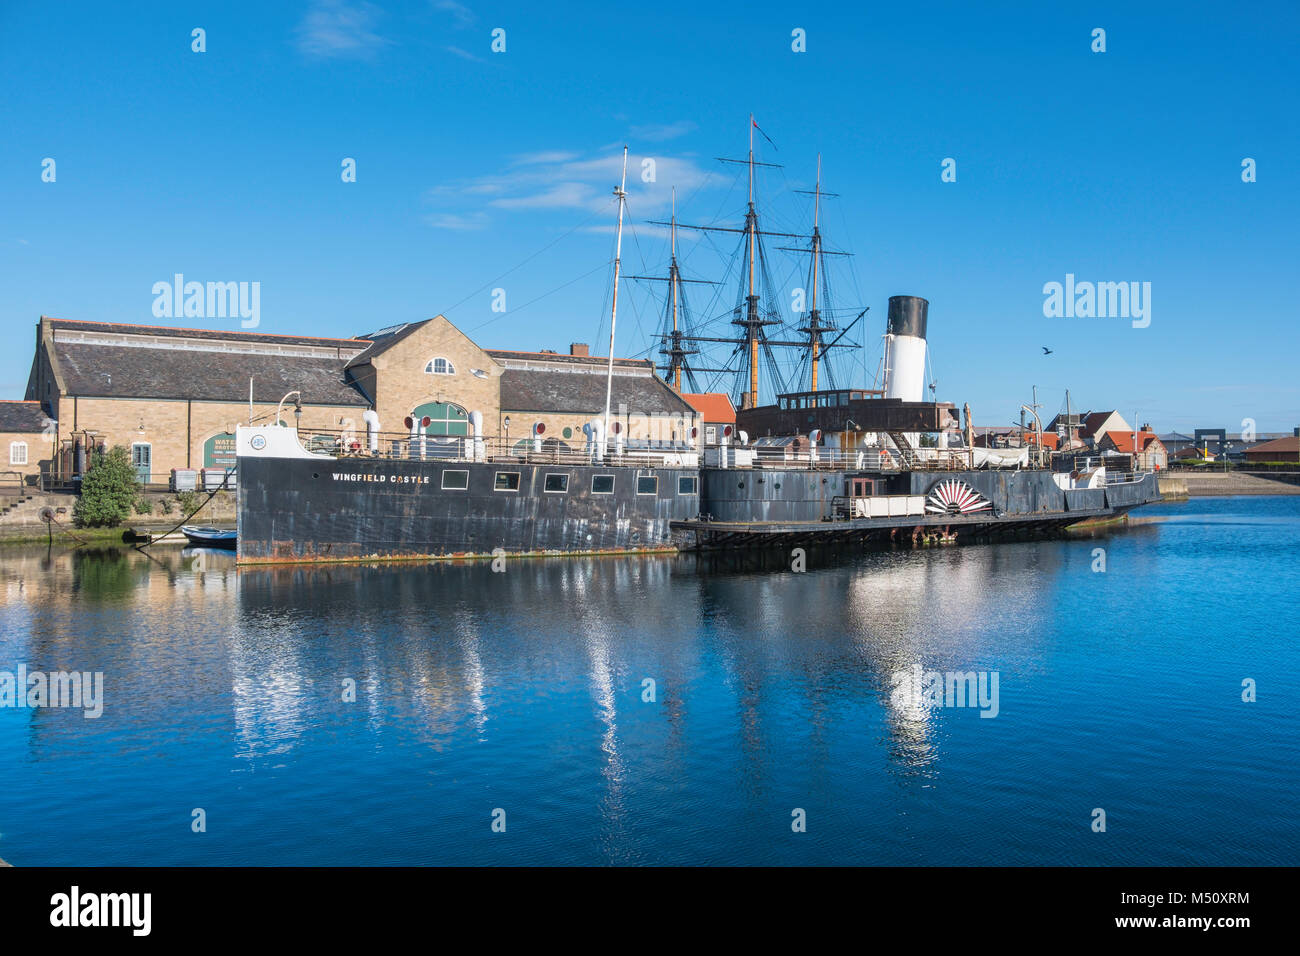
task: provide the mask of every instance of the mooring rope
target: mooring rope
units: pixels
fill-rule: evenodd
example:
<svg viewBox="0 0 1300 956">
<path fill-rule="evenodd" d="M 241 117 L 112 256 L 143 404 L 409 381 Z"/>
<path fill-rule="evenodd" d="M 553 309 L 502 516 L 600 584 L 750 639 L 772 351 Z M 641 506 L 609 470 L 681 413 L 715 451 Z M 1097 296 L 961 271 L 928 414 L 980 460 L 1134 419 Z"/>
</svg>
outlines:
<svg viewBox="0 0 1300 956">
<path fill-rule="evenodd" d="M 219 491 L 226 490 L 231 472 L 227 470 L 220 485 L 212 490 L 204 500 L 188 515 L 182 518 L 180 522 L 162 535 L 156 536 L 158 538 L 164 538 L 173 533 L 184 525 L 208 503 Z M 135 545 L 137 550 L 143 550 L 151 545 L 156 538 L 150 534 L 150 540 L 141 545 Z"/>
</svg>

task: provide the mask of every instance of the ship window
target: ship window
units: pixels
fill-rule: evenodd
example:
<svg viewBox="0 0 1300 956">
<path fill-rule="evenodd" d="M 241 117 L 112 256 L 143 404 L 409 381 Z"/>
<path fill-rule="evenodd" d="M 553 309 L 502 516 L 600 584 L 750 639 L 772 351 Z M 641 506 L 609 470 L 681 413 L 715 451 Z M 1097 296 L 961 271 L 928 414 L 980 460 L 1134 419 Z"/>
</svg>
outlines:
<svg viewBox="0 0 1300 956">
<path fill-rule="evenodd" d="M 592 494 L 613 494 L 614 490 L 615 479 L 615 475 L 593 475 L 592 478 L 591 490 Z"/>
<path fill-rule="evenodd" d="M 569 476 L 568 474 L 553 473 L 545 475 L 544 491 L 548 493 L 563 493 L 567 491 L 567 487 Z"/>
<path fill-rule="evenodd" d="M 443 357 L 437 357 L 430 360 L 427 364 L 425 370 L 426 374 L 449 375 L 455 375 L 455 370 L 454 365 L 447 359 Z"/>
<path fill-rule="evenodd" d="M 469 472 L 466 470 L 444 470 L 442 473 L 442 479 L 441 488 L 445 490 L 463 490 L 467 489 Z"/>
<path fill-rule="evenodd" d="M 28 462 L 28 447 L 26 442 L 12 442 L 10 445 L 10 465 L 26 465 Z"/>
<path fill-rule="evenodd" d="M 693 495 L 697 493 L 697 478 L 694 476 L 680 476 L 678 480 L 678 495 Z"/>
<path fill-rule="evenodd" d="M 494 491 L 508 491 L 517 492 L 519 489 L 520 477 L 520 472 L 497 472 L 495 476 Z"/>
<path fill-rule="evenodd" d="M 638 476 L 637 481 L 637 495 L 653 495 L 657 494 L 657 485 L 658 477 L 653 475 L 648 476 Z"/>
</svg>

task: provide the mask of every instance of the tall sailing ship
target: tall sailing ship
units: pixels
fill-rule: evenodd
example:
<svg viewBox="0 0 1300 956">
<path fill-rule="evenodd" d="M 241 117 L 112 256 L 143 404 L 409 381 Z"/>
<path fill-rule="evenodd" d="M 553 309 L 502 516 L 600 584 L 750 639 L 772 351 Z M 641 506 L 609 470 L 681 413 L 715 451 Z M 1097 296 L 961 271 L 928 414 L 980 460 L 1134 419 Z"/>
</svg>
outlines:
<svg viewBox="0 0 1300 956">
<path fill-rule="evenodd" d="M 1112 520 L 1159 497 L 1155 475 L 1093 458 L 1052 461 L 1039 440 L 1011 450 L 975 447 L 969 409 L 936 400 L 927 368 L 928 301 L 903 294 L 889 298 L 882 359 L 873 387 L 839 387 L 837 357 L 861 346 L 849 339 L 869 309 L 834 309 L 825 257 L 844 254 L 824 247 L 821 223 L 823 192 L 819 156 L 810 234 L 774 231 L 761 227 L 755 193 L 758 171 L 775 165 L 756 161 L 751 116 L 748 155 L 742 161 L 748 183 L 744 223 L 704 225 L 678 223 L 675 192 L 668 227 L 670 246 L 666 275 L 628 277 L 665 283 L 663 322 L 655 343 L 663 379 L 680 394 L 727 382 L 737 420 L 707 436 L 702 428 L 634 447 L 610 416 L 626 190 L 626 147 L 618 203 L 604 414 L 582 425 L 582 450 L 483 434 L 483 415 L 469 412 L 471 433 L 431 452 L 415 421 L 408 432 L 319 450 L 308 447 L 290 425 L 241 426 L 237 432 L 238 556 L 242 563 L 646 552 L 772 546 L 835 541 L 951 542 L 1055 531 L 1078 523 Z M 683 276 L 678 256 L 678 229 L 735 235 L 739 280 L 734 307 L 705 323 L 697 322 L 688 307 L 687 284 L 720 284 Z M 768 238 L 790 242 L 781 250 L 807 256 L 806 307 L 785 321 L 764 246 Z"/>
</svg>

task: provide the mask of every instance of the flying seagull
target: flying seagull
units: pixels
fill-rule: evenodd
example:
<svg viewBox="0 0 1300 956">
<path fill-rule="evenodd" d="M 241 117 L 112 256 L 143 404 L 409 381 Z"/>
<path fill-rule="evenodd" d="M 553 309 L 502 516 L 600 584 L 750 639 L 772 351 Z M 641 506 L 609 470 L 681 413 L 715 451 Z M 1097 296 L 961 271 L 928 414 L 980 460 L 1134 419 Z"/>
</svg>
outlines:
<svg viewBox="0 0 1300 956">
<path fill-rule="evenodd" d="M 1053 350 L 1046 347 L 1042 347 L 1043 351 L 1045 355 L 1053 354 Z"/>
</svg>

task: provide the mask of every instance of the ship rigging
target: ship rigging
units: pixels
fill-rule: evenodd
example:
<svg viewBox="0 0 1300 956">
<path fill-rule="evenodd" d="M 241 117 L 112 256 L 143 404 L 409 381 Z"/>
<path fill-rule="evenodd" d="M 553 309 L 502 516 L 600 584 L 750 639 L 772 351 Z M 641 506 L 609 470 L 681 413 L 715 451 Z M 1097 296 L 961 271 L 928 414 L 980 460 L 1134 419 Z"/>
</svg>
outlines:
<svg viewBox="0 0 1300 956">
<path fill-rule="evenodd" d="M 782 169 L 782 165 L 756 160 L 753 135 L 758 126 L 750 115 L 748 152 L 745 159 L 718 158 L 720 163 L 744 165 L 747 175 L 746 211 L 742 225 L 682 224 L 677 219 L 675 189 L 671 219 L 649 221 L 670 228 L 670 253 L 667 275 L 629 277 L 668 283 L 657 342 L 662 360 L 657 367 L 665 379 L 681 392 L 684 380 L 690 391 L 705 391 L 722 384 L 738 408 L 756 408 L 761 400 L 791 389 L 815 392 L 825 386 L 837 387 L 832 350 L 862 347 L 845 337 L 868 310 L 858 311 L 855 318 L 842 328 L 837 322 L 824 257 L 850 254 L 825 248 L 821 226 L 821 200 L 837 196 L 822 189 L 820 155 L 814 190 L 792 190 L 813 197 L 813 225 L 811 234 L 771 230 L 761 227 L 756 194 L 758 169 Z M 678 257 L 677 234 L 679 229 L 738 235 L 741 242 L 731 261 L 740 263 L 741 279 L 733 309 L 699 323 L 688 306 L 686 284 L 720 285 L 707 279 L 684 278 Z M 767 237 L 793 242 L 777 249 L 809 257 L 804 287 L 792 292 L 793 321 L 786 320 L 778 303 L 784 292 L 775 284 L 765 246 Z M 798 350 L 795 362 L 781 362 L 777 350 Z M 765 373 L 771 384 L 764 384 L 761 373 Z"/>
</svg>

